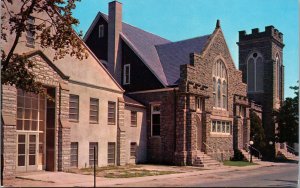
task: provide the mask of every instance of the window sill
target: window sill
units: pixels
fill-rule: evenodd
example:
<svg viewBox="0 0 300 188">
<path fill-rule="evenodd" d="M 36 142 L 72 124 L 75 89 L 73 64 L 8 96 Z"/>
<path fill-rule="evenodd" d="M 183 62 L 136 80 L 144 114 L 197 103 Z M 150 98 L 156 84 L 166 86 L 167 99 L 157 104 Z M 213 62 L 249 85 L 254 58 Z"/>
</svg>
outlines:
<svg viewBox="0 0 300 188">
<path fill-rule="evenodd" d="M 129 127 L 133 127 L 136 128 L 138 126 L 136 125 L 132 125 Z"/>
<path fill-rule="evenodd" d="M 108 125 L 116 125 L 116 123 L 108 123 Z"/>
<path fill-rule="evenodd" d="M 224 133 L 210 132 L 210 136 L 215 137 L 231 137 L 233 136 L 229 133 Z"/>
<path fill-rule="evenodd" d="M 89 122 L 89 124 L 99 124 L 99 122 Z"/>
<path fill-rule="evenodd" d="M 79 120 L 69 120 L 69 122 L 75 123 L 79 123 Z"/>
</svg>

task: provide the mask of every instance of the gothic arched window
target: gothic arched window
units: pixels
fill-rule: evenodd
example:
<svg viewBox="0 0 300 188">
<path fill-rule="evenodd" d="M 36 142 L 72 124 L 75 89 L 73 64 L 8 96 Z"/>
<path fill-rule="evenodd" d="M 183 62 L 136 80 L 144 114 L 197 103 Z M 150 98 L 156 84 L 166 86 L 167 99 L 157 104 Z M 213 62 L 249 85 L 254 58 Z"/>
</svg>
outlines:
<svg viewBox="0 0 300 188">
<path fill-rule="evenodd" d="M 263 91 L 263 85 L 264 69 L 263 58 L 261 54 L 257 52 L 252 52 L 254 53 L 251 53 L 247 60 L 247 77 L 248 91 L 252 92 L 261 91 L 259 92 Z"/>
<path fill-rule="evenodd" d="M 218 60 L 214 63 L 213 68 L 213 99 L 214 107 L 223 109 L 227 109 L 227 71 L 224 63 L 222 60 Z"/>
<path fill-rule="evenodd" d="M 278 53 L 276 56 L 275 62 L 276 61 L 275 67 L 276 71 L 275 70 L 276 75 L 276 79 L 275 77 L 276 83 L 276 97 L 279 98 L 280 92 L 280 59 Z"/>
</svg>

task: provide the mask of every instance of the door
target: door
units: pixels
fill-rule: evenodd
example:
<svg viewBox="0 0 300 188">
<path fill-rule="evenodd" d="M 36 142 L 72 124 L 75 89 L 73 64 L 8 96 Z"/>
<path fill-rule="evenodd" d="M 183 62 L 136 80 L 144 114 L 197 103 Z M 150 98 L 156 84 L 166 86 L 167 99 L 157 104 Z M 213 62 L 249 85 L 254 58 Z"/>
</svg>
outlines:
<svg viewBox="0 0 300 188">
<path fill-rule="evenodd" d="M 197 114 L 196 116 L 197 130 L 197 150 L 200 151 L 201 151 L 202 147 L 202 125 L 201 118 L 201 114 Z"/>
<path fill-rule="evenodd" d="M 34 171 L 38 169 L 37 161 L 38 145 L 38 134 L 36 133 L 18 133 L 17 138 L 18 138 L 17 157 L 17 171 L 21 171 L 25 172 L 30 171 Z"/>
</svg>

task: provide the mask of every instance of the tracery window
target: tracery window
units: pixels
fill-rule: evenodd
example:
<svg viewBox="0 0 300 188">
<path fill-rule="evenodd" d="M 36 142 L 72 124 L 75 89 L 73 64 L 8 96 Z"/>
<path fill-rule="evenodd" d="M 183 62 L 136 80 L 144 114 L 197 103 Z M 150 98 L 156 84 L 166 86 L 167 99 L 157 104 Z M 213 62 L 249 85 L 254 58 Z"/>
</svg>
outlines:
<svg viewBox="0 0 300 188">
<path fill-rule="evenodd" d="M 214 107 L 216 108 L 227 109 L 227 71 L 224 63 L 222 60 L 218 60 L 214 63 L 213 68 L 213 95 Z"/>
<path fill-rule="evenodd" d="M 263 90 L 263 83 L 264 71 L 263 58 L 261 54 L 257 52 L 252 52 L 254 53 L 251 53 L 247 60 L 247 77 L 248 91 L 253 92 L 262 92 Z"/>
<path fill-rule="evenodd" d="M 281 72 L 280 67 L 280 59 L 278 53 L 276 56 L 275 62 L 276 61 L 275 67 L 276 71 L 276 79 L 275 77 L 276 83 L 276 98 L 279 98 L 280 92 L 280 70 Z"/>
</svg>

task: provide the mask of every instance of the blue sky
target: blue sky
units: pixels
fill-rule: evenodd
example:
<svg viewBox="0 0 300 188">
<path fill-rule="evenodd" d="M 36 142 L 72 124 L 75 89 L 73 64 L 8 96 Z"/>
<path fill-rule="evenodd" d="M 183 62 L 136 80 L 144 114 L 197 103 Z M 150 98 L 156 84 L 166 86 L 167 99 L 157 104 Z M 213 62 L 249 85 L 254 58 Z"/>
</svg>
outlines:
<svg viewBox="0 0 300 188">
<path fill-rule="evenodd" d="M 238 31 L 245 30 L 249 34 L 252 28 L 258 28 L 262 31 L 264 31 L 265 26 L 272 25 L 284 34 L 284 41 L 285 45 L 283 61 L 285 66 L 285 97 L 294 96 L 293 91 L 288 87 L 296 85 L 299 78 L 299 25 L 298 0 L 119 0 L 123 5 L 123 21 L 147 31 L 156 34 L 172 41 L 177 41 L 203 35 L 212 33 L 215 27 L 216 20 L 220 19 L 223 32 L 235 63 L 238 68 L 238 47 L 236 43 L 238 40 Z M 77 5 L 74 16 L 80 20 L 80 25 L 74 29 L 78 31 L 82 30 L 85 33 L 95 17 L 98 11 L 108 14 L 108 3 L 112 0 L 82 0 Z"/>
</svg>

